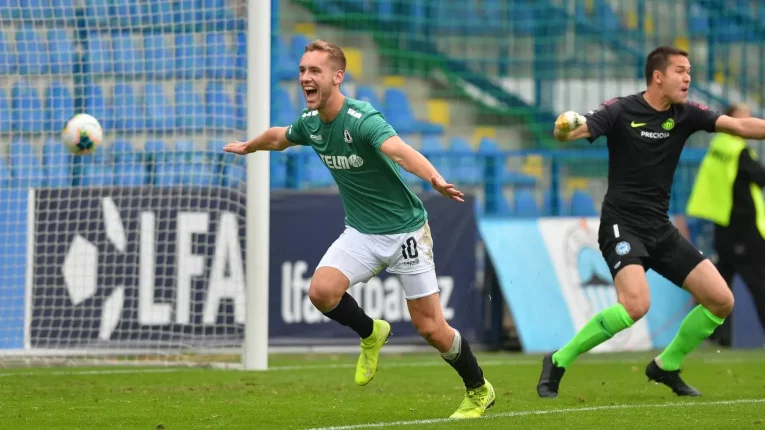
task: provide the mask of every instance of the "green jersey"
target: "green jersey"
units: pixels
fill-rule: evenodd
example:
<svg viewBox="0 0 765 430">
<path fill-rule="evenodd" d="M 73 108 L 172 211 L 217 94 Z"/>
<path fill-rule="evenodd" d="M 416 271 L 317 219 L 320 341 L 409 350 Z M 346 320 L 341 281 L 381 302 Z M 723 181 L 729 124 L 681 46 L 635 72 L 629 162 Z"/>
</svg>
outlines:
<svg viewBox="0 0 765 430">
<path fill-rule="evenodd" d="M 396 133 L 380 113 L 368 103 L 346 97 L 343 107 L 335 119 L 328 123 L 323 122 L 318 115 L 318 111 L 305 109 L 286 131 L 286 138 L 293 143 L 312 147 L 330 171 L 338 187 L 345 212 L 345 223 L 364 234 L 394 234 L 415 231 L 424 225 L 427 214 L 422 202 L 406 184 L 401 175 L 399 165 L 380 151 L 381 145 Z"/>
</svg>

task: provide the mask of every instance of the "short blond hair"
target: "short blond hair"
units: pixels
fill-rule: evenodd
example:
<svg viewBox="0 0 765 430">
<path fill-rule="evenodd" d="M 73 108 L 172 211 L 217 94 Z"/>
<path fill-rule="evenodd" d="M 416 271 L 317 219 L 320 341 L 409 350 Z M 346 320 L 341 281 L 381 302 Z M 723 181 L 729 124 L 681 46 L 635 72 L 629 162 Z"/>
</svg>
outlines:
<svg viewBox="0 0 765 430">
<path fill-rule="evenodd" d="M 328 55 L 330 60 L 336 63 L 339 70 L 345 71 L 346 67 L 346 58 L 342 49 L 337 45 L 321 40 L 315 40 L 306 45 L 304 52 L 311 52 L 315 51 L 326 52 Z"/>
</svg>

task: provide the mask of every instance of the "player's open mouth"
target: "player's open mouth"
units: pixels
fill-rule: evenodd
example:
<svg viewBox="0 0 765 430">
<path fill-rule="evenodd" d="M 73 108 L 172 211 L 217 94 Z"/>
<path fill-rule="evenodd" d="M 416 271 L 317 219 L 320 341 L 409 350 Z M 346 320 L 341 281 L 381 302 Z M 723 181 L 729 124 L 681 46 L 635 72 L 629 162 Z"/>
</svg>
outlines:
<svg viewBox="0 0 765 430">
<path fill-rule="evenodd" d="M 305 95 L 307 101 L 312 100 L 314 97 L 318 92 L 316 88 L 311 86 L 303 87 Z"/>
<path fill-rule="evenodd" d="M 681 91 L 682 92 L 685 94 L 689 93 L 688 92 L 688 88 L 682 88 Z"/>
</svg>

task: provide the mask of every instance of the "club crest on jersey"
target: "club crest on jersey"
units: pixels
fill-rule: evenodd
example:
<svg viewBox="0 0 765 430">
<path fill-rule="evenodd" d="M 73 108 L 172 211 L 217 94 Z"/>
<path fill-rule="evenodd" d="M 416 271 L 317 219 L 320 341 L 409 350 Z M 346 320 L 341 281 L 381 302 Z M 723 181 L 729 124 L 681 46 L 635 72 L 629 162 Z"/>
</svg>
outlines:
<svg viewBox="0 0 765 430">
<path fill-rule="evenodd" d="M 675 125 L 675 123 L 673 119 L 672 118 L 668 118 L 662 125 L 662 128 L 665 130 L 669 131 L 673 129 Z"/>
<path fill-rule="evenodd" d="M 353 142 L 353 140 L 351 136 L 349 131 L 346 128 L 344 131 L 344 138 L 345 142 L 349 144 Z"/>
<path fill-rule="evenodd" d="M 617 243 L 615 250 L 617 254 L 621 256 L 625 255 L 630 252 L 631 248 L 628 242 L 624 241 Z"/>
</svg>

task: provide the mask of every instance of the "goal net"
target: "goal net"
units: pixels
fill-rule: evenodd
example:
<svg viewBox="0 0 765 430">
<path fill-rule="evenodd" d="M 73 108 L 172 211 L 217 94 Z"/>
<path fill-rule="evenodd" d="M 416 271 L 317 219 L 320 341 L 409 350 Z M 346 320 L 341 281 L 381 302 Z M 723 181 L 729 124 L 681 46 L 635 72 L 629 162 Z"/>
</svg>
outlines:
<svg viewBox="0 0 765 430">
<path fill-rule="evenodd" d="M 151 363 L 212 360 L 209 355 L 191 359 L 191 354 L 228 354 L 236 362 L 244 336 L 245 308 L 245 188 L 246 158 L 222 153 L 224 143 L 246 138 L 247 2 L 168 0 L 117 0 L 0 2 L 0 139 L 3 143 L 0 170 L 0 363 L 61 363 L 77 358 L 90 358 L 105 362 L 111 357 L 140 357 Z M 98 118 L 105 131 L 103 143 L 92 156 L 71 156 L 60 142 L 60 132 L 67 120 L 82 111 Z"/>
</svg>

